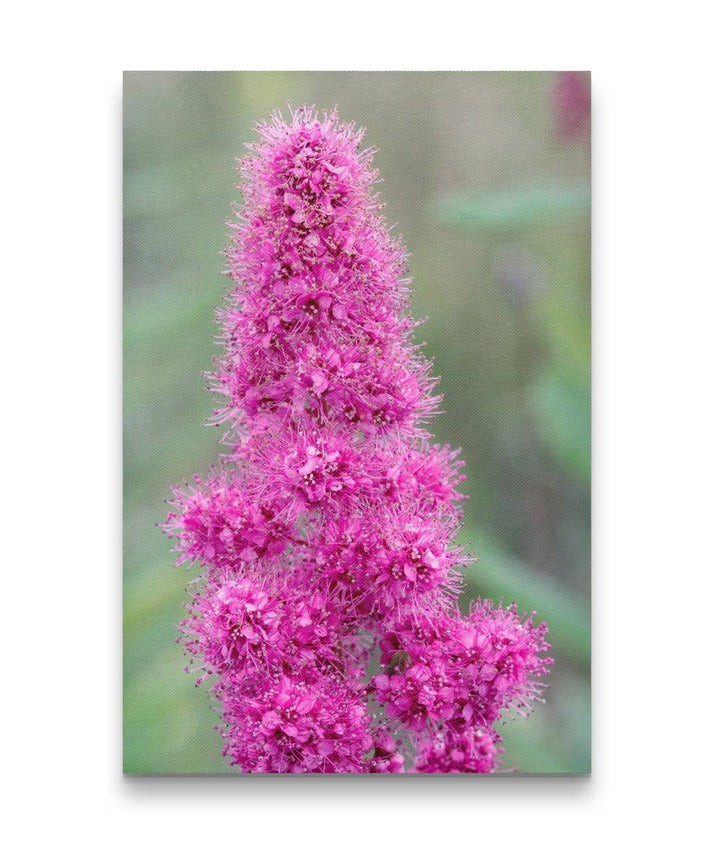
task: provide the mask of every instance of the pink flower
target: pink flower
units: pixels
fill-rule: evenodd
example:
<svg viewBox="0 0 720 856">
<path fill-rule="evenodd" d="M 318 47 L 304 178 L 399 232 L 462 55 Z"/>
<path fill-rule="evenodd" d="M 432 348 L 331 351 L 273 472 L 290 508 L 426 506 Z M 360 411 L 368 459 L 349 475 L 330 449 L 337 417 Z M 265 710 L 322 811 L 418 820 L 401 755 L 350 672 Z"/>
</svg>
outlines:
<svg viewBox="0 0 720 856">
<path fill-rule="evenodd" d="M 182 623 L 181 628 L 187 637 L 186 645 L 193 654 L 203 658 L 206 668 L 219 674 L 233 669 L 238 672 L 255 668 L 257 658 L 266 658 L 266 652 L 275 648 L 280 635 L 279 605 L 267 590 L 262 581 L 245 578 L 208 586 L 194 601 L 190 617 Z"/>
<path fill-rule="evenodd" d="M 194 668 L 210 681 L 224 720 L 225 755 L 245 772 L 403 772 L 406 754 L 422 772 L 489 771 L 495 768 L 497 734 L 491 725 L 507 710 L 527 710 L 542 688 L 535 678 L 547 672 L 545 629 L 511 611 L 480 603 L 463 619 L 454 606 L 468 559 L 454 542 L 461 518 L 458 453 L 432 445 L 424 424 L 438 407 L 429 365 L 413 343 L 404 248 L 389 235 L 379 210 L 370 150 L 360 148 L 361 133 L 332 114 L 319 118 L 309 108 L 295 111 L 287 124 L 278 115 L 258 128 L 259 139 L 240 166 L 244 204 L 231 224 L 226 266 L 232 287 L 219 317 L 224 348 L 210 379 L 221 400 L 213 421 L 226 423 L 228 451 L 213 474 L 176 490 L 165 529 L 177 542 L 180 558 L 202 566 L 181 631 Z M 382 674 L 370 675 L 379 654 Z"/>
<path fill-rule="evenodd" d="M 419 745 L 413 772 L 422 773 L 492 773 L 497 767 L 497 755 L 503 750 L 497 744 L 497 735 L 479 728 L 468 728 L 459 733 L 449 730 L 445 733 L 423 738 Z"/>
<path fill-rule="evenodd" d="M 240 765 L 244 772 L 276 773 L 317 772 L 368 772 L 365 757 L 374 745 L 369 728 L 371 719 L 363 702 L 362 694 L 348 682 L 339 682 L 325 677 L 310 685 L 283 677 L 278 679 L 267 678 L 252 683 L 251 687 L 229 684 L 224 691 L 224 715 L 227 723 L 224 735 L 226 740 L 225 751 L 232 763 Z"/>
</svg>

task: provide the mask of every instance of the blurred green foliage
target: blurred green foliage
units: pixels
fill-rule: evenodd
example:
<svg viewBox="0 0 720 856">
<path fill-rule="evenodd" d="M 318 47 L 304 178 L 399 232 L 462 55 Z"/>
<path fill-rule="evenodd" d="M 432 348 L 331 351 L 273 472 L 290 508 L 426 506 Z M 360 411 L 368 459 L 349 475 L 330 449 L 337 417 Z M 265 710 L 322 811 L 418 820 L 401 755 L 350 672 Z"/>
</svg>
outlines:
<svg viewBox="0 0 720 856">
<path fill-rule="evenodd" d="M 555 661 L 545 699 L 528 720 L 503 724 L 506 765 L 527 772 L 588 772 L 590 760 L 590 302 L 589 151 L 584 144 L 560 145 L 554 133 L 551 107 L 553 76 L 549 73 L 482 73 L 138 72 L 125 75 L 124 116 L 124 768 L 131 773 L 228 773 L 208 697 L 183 670 L 186 661 L 174 638 L 192 569 L 174 567 L 169 543 L 156 525 L 164 521 L 169 485 L 206 470 L 217 457 L 220 429 L 202 427 L 214 404 L 202 377 L 216 353 L 214 311 L 226 289 L 220 270 L 231 201 L 238 199 L 233 166 L 253 137 L 253 123 L 288 103 L 339 108 L 342 118 L 368 128 L 367 143 L 375 148 L 387 221 L 401 224 L 414 278 L 413 314 L 428 318 L 419 335 L 440 376 L 445 409 L 431 427 L 439 441 L 463 447 L 469 494 L 462 537 L 478 558 L 468 570 L 464 604 L 478 596 L 515 602 L 548 623 Z"/>
<path fill-rule="evenodd" d="M 453 195 L 439 205 L 440 213 L 450 222 L 459 226 L 474 229 L 516 229 L 529 228 L 545 222 L 590 214 L 590 187 L 583 181 L 574 185 L 552 184 L 532 184 L 479 195 Z"/>
</svg>

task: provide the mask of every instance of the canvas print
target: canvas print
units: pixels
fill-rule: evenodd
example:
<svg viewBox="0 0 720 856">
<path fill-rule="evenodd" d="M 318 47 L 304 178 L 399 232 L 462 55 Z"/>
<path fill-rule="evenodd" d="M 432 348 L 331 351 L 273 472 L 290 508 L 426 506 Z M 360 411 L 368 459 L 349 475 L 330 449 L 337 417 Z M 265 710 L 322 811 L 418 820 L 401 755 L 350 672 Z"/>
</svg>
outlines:
<svg viewBox="0 0 720 856">
<path fill-rule="evenodd" d="M 590 74 L 582 71 L 550 72 L 126 72 L 124 89 L 124 771 L 131 774 L 577 774 L 590 772 Z"/>
</svg>

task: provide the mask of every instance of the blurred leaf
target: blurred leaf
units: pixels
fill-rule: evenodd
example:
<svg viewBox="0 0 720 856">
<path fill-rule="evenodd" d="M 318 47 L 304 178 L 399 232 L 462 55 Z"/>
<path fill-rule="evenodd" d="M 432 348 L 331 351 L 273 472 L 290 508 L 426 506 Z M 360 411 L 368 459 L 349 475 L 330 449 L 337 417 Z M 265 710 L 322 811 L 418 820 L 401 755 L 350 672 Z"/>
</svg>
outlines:
<svg viewBox="0 0 720 856">
<path fill-rule="evenodd" d="M 178 299 L 177 289 L 166 287 L 157 289 L 127 301 L 124 311 L 124 348 L 133 354 L 133 349 L 157 342 L 158 338 L 164 336 L 176 341 L 188 329 L 196 331 L 198 326 L 203 325 L 214 332 L 213 318 L 219 291 L 210 289 L 193 294 L 184 294 L 182 299 Z"/>
<path fill-rule="evenodd" d="M 589 603 L 551 578 L 533 569 L 521 561 L 508 555 L 485 534 L 476 530 L 469 534 L 469 540 L 479 559 L 464 572 L 473 595 L 498 601 L 502 598 L 505 603 L 516 602 L 521 611 L 536 610 L 539 621 L 545 621 L 549 626 L 548 638 L 552 645 L 567 655 L 583 670 L 589 670 L 590 656 L 590 612 Z"/>
<path fill-rule="evenodd" d="M 503 740 L 504 754 L 500 757 L 504 769 L 518 768 L 520 773 L 563 773 L 586 774 L 590 772 L 590 744 L 591 701 L 589 681 L 576 673 L 570 672 L 558 675 L 554 669 L 550 677 L 550 686 L 544 693 L 547 704 L 540 702 L 533 705 L 534 711 L 529 718 L 521 717 L 513 718 L 506 715 L 498 728 Z"/>
<path fill-rule="evenodd" d="M 536 426 L 539 437 L 547 449 L 559 463 L 569 470 L 584 483 L 589 483 L 591 471 L 590 391 L 587 384 L 557 369 L 550 368 L 537 377 L 530 394 L 530 403 L 536 418 Z"/>
<path fill-rule="evenodd" d="M 568 184 L 547 184 L 531 183 L 497 192 L 474 195 L 458 195 L 446 198 L 440 205 L 440 218 L 450 224 L 468 228 L 480 229 L 517 228 L 564 218 L 589 215 L 591 208 L 590 186 L 586 183 Z"/>
</svg>

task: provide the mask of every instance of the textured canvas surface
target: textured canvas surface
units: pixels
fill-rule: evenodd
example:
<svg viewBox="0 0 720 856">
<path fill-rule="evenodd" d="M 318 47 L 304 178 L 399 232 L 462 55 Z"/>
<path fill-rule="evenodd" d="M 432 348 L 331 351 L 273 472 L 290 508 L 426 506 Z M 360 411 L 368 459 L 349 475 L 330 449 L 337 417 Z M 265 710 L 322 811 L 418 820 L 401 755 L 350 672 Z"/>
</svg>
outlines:
<svg viewBox="0 0 720 856">
<path fill-rule="evenodd" d="M 410 670 L 429 659 L 406 639 L 383 660 L 382 633 L 358 632 L 370 647 L 359 683 L 366 690 L 367 714 L 385 730 L 368 745 L 360 734 L 350 766 L 343 766 L 340 735 L 326 728 L 318 738 L 315 720 L 333 704 L 319 694 L 293 703 L 310 723 L 300 730 L 262 717 L 290 705 L 279 690 L 261 711 L 262 687 L 242 690 L 257 722 L 253 732 L 234 724 L 236 738 L 270 743 L 256 769 L 283 756 L 281 772 L 315 771 L 364 772 L 366 761 L 399 755 L 397 769 L 449 772 L 481 749 L 478 733 L 497 728 L 497 768 L 529 773 L 587 773 L 590 767 L 590 75 L 579 72 L 470 73 L 130 72 L 124 78 L 124 766 L 125 773 L 249 773 L 245 750 L 224 755 L 217 701 L 198 688 L 178 638 L 189 583 L 215 564 L 239 574 L 264 557 L 246 545 L 223 564 L 208 543 L 207 517 L 198 518 L 202 547 L 194 567 L 178 566 L 163 530 L 173 485 L 207 473 L 224 449 L 217 445 L 227 427 L 207 427 L 218 404 L 203 377 L 225 346 L 216 339 L 215 310 L 232 284 L 222 274 L 232 204 L 242 202 L 235 162 L 258 137 L 254 125 L 279 108 L 289 122 L 288 104 L 338 111 L 340 120 L 366 129 L 362 147 L 374 148 L 383 218 L 407 249 L 412 289 L 408 311 L 426 322 L 414 332 L 444 400 L 426 427 L 438 444 L 463 449 L 462 525 L 451 542 L 476 561 L 446 570 L 436 548 L 420 567 L 446 572 L 463 617 L 479 599 L 501 600 L 545 623 L 553 661 L 541 699 L 527 719 L 508 710 L 498 722 L 480 724 L 479 687 L 493 686 L 486 654 L 466 655 L 457 711 L 424 674 Z M 368 320 L 333 303 L 343 286 L 327 281 L 316 304 L 321 321 L 359 326 Z M 418 589 L 417 572 L 407 565 L 398 581 L 382 590 L 392 607 L 412 602 L 412 615 L 426 608 L 407 589 Z M 307 306 L 295 295 L 279 317 L 288 335 L 302 338 Z M 398 545 L 374 541 L 364 588 L 376 599 L 378 569 Z M 323 498 L 306 490 L 301 510 L 282 505 L 283 521 L 301 528 Z M 306 391 L 332 410 L 332 378 L 313 366 Z M 443 686 L 459 686 L 458 651 L 442 654 Z M 196 666 L 210 661 L 208 634 L 193 627 Z M 292 198 L 276 215 L 311 230 Z M 404 425 L 404 416 L 377 399 L 371 413 Z M 370 457 L 362 452 L 335 495 L 345 490 Z M 273 561 L 291 563 L 291 546 L 280 545 Z M 279 669 L 292 685 L 299 677 L 285 658 Z M 474 742 L 452 742 L 463 720 Z M 359 429 L 364 441 L 384 434 L 369 423 Z M 273 591 L 280 614 L 295 597 Z M 398 621 L 374 610 L 373 627 Z M 313 453 L 295 469 L 314 474 Z M 407 377 L 391 400 L 409 394 Z M 423 748 L 420 723 L 434 738 Z M 327 512 L 324 521 L 342 519 L 340 511 Z M 298 363 L 290 374 L 299 379 L 305 369 Z M 466 675 L 476 666 L 486 679 Z M 411 677 L 421 698 L 411 699 Z M 244 414 L 257 421 L 257 407 Z"/>
</svg>

